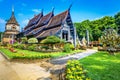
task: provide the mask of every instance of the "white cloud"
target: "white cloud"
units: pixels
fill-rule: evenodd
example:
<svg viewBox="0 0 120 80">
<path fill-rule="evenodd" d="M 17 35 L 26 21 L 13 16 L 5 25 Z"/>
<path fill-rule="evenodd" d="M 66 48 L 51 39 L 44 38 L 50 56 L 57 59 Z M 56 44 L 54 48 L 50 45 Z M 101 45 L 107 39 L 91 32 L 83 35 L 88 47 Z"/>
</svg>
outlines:
<svg viewBox="0 0 120 80">
<path fill-rule="evenodd" d="M 41 9 L 32 9 L 32 11 L 36 13 L 40 13 L 41 11 Z"/>
<path fill-rule="evenodd" d="M 24 7 L 28 5 L 24 3 L 22 3 L 22 7 L 23 5 Z"/>
<path fill-rule="evenodd" d="M 18 16 L 23 16 L 25 14 L 19 13 L 18 12 Z"/>
<path fill-rule="evenodd" d="M 5 24 L 6 21 L 4 19 L 0 18 L 0 22 L 1 24 Z"/>
<path fill-rule="evenodd" d="M 5 25 L 6 21 L 4 19 L 0 18 L 0 32 L 3 32 L 5 29 Z"/>
<path fill-rule="evenodd" d="M 27 25 L 29 20 L 27 19 L 25 20 L 23 20 L 22 23 L 23 25 Z"/>
</svg>

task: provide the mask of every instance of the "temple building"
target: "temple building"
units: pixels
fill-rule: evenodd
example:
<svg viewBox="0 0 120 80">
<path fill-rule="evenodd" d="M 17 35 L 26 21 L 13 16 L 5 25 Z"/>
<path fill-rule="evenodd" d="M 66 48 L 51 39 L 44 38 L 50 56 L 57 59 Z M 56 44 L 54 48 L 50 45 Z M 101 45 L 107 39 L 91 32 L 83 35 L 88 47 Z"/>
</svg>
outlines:
<svg viewBox="0 0 120 80">
<path fill-rule="evenodd" d="M 5 26 L 5 32 L 4 33 L 2 42 L 5 43 L 11 43 L 15 40 L 16 36 L 19 32 L 20 31 L 20 27 L 15 17 L 14 12 L 14 8 L 12 8 L 12 14 L 10 18 L 7 22 Z"/>
<path fill-rule="evenodd" d="M 72 44 L 76 45 L 76 30 L 73 24 L 70 13 L 70 8 L 65 11 L 56 15 L 54 15 L 54 8 L 52 11 L 45 15 L 43 15 L 43 9 L 39 14 L 35 16 L 31 19 L 29 21 L 27 25 L 26 27 L 25 25 L 25 27 L 22 33 L 24 33 L 22 34 L 28 38 L 34 37 L 38 39 L 38 41 L 40 41 L 44 39 L 49 36 L 53 36 L 51 35 L 57 36 L 61 39 L 63 39 L 67 42 L 71 42 Z M 20 34 L 19 35 L 20 37 Z"/>
</svg>

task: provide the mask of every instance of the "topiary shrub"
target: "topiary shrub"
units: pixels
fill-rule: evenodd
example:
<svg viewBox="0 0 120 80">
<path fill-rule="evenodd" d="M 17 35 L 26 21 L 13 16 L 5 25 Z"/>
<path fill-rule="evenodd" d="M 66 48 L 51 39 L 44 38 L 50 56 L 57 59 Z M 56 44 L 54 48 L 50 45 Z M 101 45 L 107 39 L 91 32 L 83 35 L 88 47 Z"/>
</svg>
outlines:
<svg viewBox="0 0 120 80">
<path fill-rule="evenodd" d="M 52 49 L 53 51 L 54 45 L 54 44 L 59 43 L 61 42 L 59 41 L 61 41 L 59 37 L 53 36 L 48 36 L 48 37 L 40 42 L 43 44 L 51 44 Z"/>
<path fill-rule="evenodd" d="M 28 43 L 38 43 L 38 40 L 35 38 L 30 38 L 29 40 L 28 38 Z"/>
<path fill-rule="evenodd" d="M 66 80 L 91 80 L 89 77 L 88 79 L 87 72 L 79 62 L 78 60 L 72 60 L 67 62 L 66 71 Z"/>
<path fill-rule="evenodd" d="M 63 50 L 65 52 L 71 52 L 72 49 L 71 48 L 69 43 L 68 43 L 64 45 Z"/>
</svg>

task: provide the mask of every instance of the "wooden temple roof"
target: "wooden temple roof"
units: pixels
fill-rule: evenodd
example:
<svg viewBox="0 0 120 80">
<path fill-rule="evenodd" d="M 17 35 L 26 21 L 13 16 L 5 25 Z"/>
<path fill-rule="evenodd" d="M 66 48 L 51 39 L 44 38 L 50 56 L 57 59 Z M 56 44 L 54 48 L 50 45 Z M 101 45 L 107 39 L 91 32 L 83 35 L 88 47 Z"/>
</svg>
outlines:
<svg viewBox="0 0 120 80">
<path fill-rule="evenodd" d="M 53 15 L 53 12 L 50 12 L 50 13 L 42 17 L 36 26 L 40 26 L 38 27 L 45 25 L 48 21 L 49 23 L 49 21 Z"/>
<path fill-rule="evenodd" d="M 46 24 L 47 26 L 47 24 L 50 20 L 53 15 L 53 12 L 51 12 L 47 14 L 48 15 L 43 16 L 35 26 L 36 28 L 31 31 L 27 34 L 27 36 L 30 35 L 34 34 L 38 32 L 45 27 L 42 27 Z"/>
<path fill-rule="evenodd" d="M 42 33 L 35 37 L 38 38 L 42 38 L 56 34 L 62 27 L 61 26 L 57 26 L 57 27 L 46 30 L 45 29 Z"/>
<path fill-rule="evenodd" d="M 29 21 L 26 27 L 24 28 L 26 29 L 33 25 L 37 24 L 37 23 L 43 15 L 42 11 L 41 13 L 35 16 L 30 20 Z"/>
<path fill-rule="evenodd" d="M 32 25 L 36 27 L 27 34 L 29 37 L 29 35 L 33 35 L 37 38 L 41 38 L 46 37 L 51 35 L 55 35 L 60 29 L 61 31 L 62 25 L 66 20 L 67 16 L 68 18 L 69 10 L 67 10 L 55 16 L 53 16 L 53 12 L 51 12 L 48 14 L 40 18 L 38 22 L 36 23 L 38 24 L 34 24 Z M 38 16 L 42 15 L 41 14 L 40 12 L 40 14 L 31 19 L 28 24 L 29 25 L 36 21 L 38 18 Z M 39 33 L 39 34 L 36 33 L 40 32 Z"/>
<path fill-rule="evenodd" d="M 68 10 L 66 10 L 66 11 L 59 14 L 51 18 L 50 23 L 49 21 L 48 25 L 45 26 L 45 30 L 40 34 L 37 36 L 35 37 L 39 38 L 46 37 L 51 35 L 55 35 L 62 27 L 61 24 L 62 26 L 62 21 L 63 23 L 66 19 L 68 15 Z"/>
<path fill-rule="evenodd" d="M 66 18 L 68 14 L 68 10 L 65 11 L 53 17 L 52 18 L 48 24 L 47 27 L 50 27 L 55 26 L 61 24 L 61 22 L 63 22 Z"/>
</svg>

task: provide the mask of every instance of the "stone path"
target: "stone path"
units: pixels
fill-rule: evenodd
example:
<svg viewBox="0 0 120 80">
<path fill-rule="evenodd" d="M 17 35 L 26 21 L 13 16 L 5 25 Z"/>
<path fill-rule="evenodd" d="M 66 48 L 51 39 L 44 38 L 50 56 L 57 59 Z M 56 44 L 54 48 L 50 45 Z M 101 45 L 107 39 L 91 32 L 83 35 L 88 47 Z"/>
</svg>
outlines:
<svg viewBox="0 0 120 80">
<path fill-rule="evenodd" d="M 51 75 L 50 72 L 46 71 L 46 69 L 45 69 L 41 67 L 40 68 L 40 63 L 32 63 L 26 64 L 22 63 L 10 62 L 6 60 L 3 56 L 3 54 L 2 56 L 0 52 L 0 80 L 42 80 L 40 79 L 44 77 L 45 78 L 46 78 L 50 76 Z"/>
<path fill-rule="evenodd" d="M 89 49 L 87 49 L 87 51 L 80 53 L 72 55 L 66 57 L 55 59 L 54 59 L 50 61 L 52 64 L 59 65 L 65 64 L 68 60 L 77 59 L 78 60 L 85 57 L 95 53 L 97 52 L 97 50 Z"/>
</svg>

